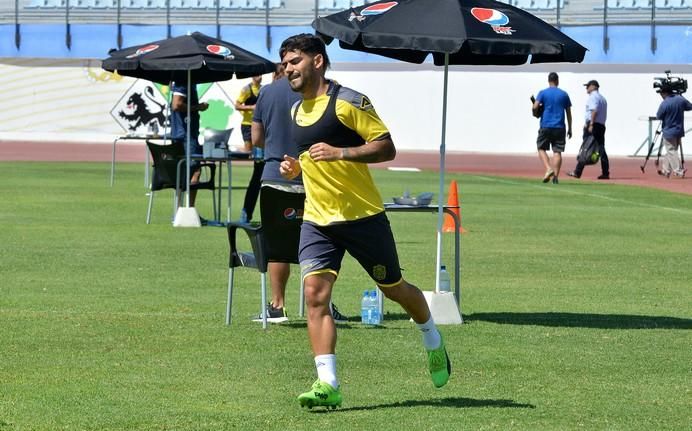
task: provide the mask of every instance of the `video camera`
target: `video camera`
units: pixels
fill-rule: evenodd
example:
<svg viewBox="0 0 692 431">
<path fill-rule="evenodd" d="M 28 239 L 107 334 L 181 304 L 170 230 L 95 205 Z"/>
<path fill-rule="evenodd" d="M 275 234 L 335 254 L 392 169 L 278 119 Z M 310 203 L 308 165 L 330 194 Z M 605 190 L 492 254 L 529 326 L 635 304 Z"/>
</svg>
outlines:
<svg viewBox="0 0 692 431">
<path fill-rule="evenodd" d="M 655 88 L 657 93 L 664 91 L 674 94 L 680 95 L 686 92 L 688 87 L 688 82 L 681 77 L 677 77 L 671 76 L 671 70 L 667 70 L 663 72 L 667 75 L 664 77 L 655 77 L 654 79 L 653 88 Z"/>
</svg>

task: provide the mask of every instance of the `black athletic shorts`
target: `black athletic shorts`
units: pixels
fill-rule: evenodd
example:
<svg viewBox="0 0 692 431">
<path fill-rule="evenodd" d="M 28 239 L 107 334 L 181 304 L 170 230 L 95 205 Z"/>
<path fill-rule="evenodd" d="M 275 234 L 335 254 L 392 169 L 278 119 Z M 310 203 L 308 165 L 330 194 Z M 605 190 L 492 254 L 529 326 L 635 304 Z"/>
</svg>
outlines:
<svg viewBox="0 0 692 431">
<path fill-rule="evenodd" d="M 244 142 L 251 142 L 251 125 L 241 125 L 241 132 Z"/>
<path fill-rule="evenodd" d="M 319 226 L 306 221 L 301 229 L 299 255 L 302 277 L 309 275 L 328 272 L 338 276 L 345 251 L 355 258 L 377 284 L 381 286 L 390 286 L 399 283 L 402 277 L 396 248 L 389 221 L 384 212 L 361 220 L 341 223 L 324 226 Z"/>
<path fill-rule="evenodd" d="M 551 149 L 552 145 L 552 151 L 558 153 L 564 153 L 566 141 L 566 129 L 562 128 L 541 128 L 538 133 L 537 144 L 537 148 L 547 151 Z"/>
<path fill-rule="evenodd" d="M 261 220 L 264 231 L 268 258 L 270 262 L 298 263 L 298 252 L 300 233 L 303 216 L 305 193 L 294 193 L 281 190 L 268 186 L 262 186 L 260 196 L 260 208 Z"/>
</svg>

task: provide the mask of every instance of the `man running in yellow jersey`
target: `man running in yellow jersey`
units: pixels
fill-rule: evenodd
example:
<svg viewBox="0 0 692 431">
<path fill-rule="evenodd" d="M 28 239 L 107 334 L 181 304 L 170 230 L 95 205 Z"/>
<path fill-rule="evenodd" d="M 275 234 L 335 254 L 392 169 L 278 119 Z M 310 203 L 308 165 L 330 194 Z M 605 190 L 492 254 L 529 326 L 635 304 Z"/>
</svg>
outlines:
<svg viewBox="0 0 692 431">
<path fill-rule="evenodd" d="M 336 372 L 336 328 L 329 309 L 329 302 L 345 251 L 351 254 L 375 281 L 386 297 L 400 304 L 420 328 L 428 355 L 428 364 L 434 386 L 441 387 L 448 382 L 451 366 L 443 341 L 434 323 L 422 292 L 402 278 L 395 243 L 380 195 L 372 180 L 367 164 L 392 160 L 397 153 L 390 135 L 366 96 L 326 79 L 325 74 L 329 61 L 323 41 L 314 35 L 302 34 L 286 38 L 279 51 L 291 88 L 303 96 L 292 109 L 293 137 L 298 147 L 298 160 L 286 155 L 279 169 L 286 178 L 294 178 L 302 172 L 306 195 L 304 222 L 301 229 L 299 255 L 307 305 L 308 332 L 315 360 L 318 378 L 311 389 L 297 397 L 302 407 L 322 406 L 335 408 L 343 403 Z"/>
</svg>

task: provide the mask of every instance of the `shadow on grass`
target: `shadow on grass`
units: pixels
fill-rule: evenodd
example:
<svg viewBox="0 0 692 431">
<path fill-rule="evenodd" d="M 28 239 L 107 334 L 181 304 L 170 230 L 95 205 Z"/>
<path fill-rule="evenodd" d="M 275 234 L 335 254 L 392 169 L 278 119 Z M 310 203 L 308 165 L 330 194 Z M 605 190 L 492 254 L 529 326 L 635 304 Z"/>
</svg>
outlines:
<svg viewBox="0 0 692 431">
<path fill-rule="evenodd" d="M 485 407 L 502 408 L 528 408 L 532 409 L 536 408 L 533 404 L 518 403 L 512 400 L 506 399 L 477 399 L 461 397 L 447 397 L 449 398 L 422 400 L 408 400 L 385 404 L 358 406 L 343 408 L 339 408 L 335 410 L 314 410 L 313 413 L 333 413 L 355 411 L 360 411 L 375 410 L 389 408 L 404 408 L 424 406 L 429 407 L 470 408 L 481 408 Z"/>
<path fill-rule="evenodd" d="M 609 329 L 684 329 L 688 330 L 692 329 L 692 319 L 661 316 L 577 313 L 553 312 L 518 313 L 513 312 L 498 312 L 494 313 L 476 313 L 464 316 L 464 322 L 483 321 L 501 324 L 524 325 L 534 325 L 558 327 L 575 327 Z"/>
<path fill-rule="evenodd" d="M 382 329 L 387 329 L 386 326 L 387 321 L 405 320 L 406 321 L 410 320 L 409 314 L 404 313 L 385 313 L 381 326 L 372 326 L 368 328 L 373 330 Z M 362 328 L 363 326 L 361 322 L 361 316 L 349 316 L 346 322 L 337 323 L 337 327 L 340 329 L 345 329 Z M 307 324 L 306 320 L 299 320 L 293 321 L 289 320 L 289 322 L 280 323 L 283 326 L 297 328 L 306 328 Z"/>
</svg>

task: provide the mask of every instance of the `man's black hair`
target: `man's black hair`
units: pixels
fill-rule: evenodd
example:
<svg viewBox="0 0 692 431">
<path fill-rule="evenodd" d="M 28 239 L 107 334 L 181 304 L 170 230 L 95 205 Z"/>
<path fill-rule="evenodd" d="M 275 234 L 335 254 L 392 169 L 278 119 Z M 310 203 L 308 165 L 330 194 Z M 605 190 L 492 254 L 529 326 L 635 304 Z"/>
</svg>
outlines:
<svg viewBox="0 0 692 431">
<path fill-rule="evenodd" d="M 557 73 L 555 72 L 550 72 L 548 76 L 548 81 L 550 82 L 557 83 L 559 82 L 559 78 Z"/>
<path fill-rule="evenodd" d="M 286 53 L 290 51 L 299 51 L 304 52 L 310 55 L 314 55 L 321 54 L 324 60 L 325 70 L 330 67 L 330 61 L 326 51 L 326 47 L 324 42 L 319 36 L 312 34 L 304 33 L 292 36 L 283 41 L 279 51 L 280 58 L 283 58 Z"/>
</svg>

